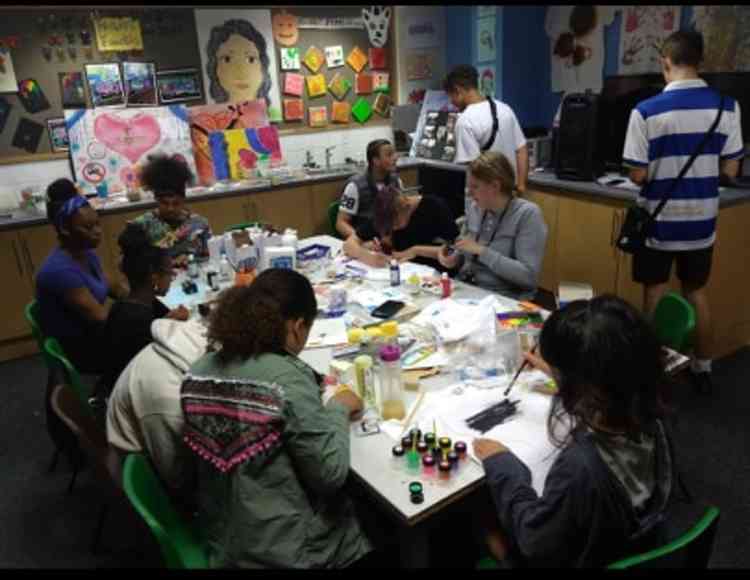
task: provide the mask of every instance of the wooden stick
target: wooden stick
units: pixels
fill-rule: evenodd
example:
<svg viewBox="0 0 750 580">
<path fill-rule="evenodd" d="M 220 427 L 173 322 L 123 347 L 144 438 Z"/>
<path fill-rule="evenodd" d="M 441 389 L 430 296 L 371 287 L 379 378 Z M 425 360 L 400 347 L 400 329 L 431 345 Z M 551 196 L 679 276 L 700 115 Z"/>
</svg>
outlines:
<svg viewBox="0 0 750 580">
<path fill-rule="evenodd" d="M 423 390 L 418 396 L 417 400 L 411 411 L 406 419 L 404 423 L 405 424 L 404 428 L 399 437 L 399 439 L 403 437 L 409 427 L 409 425 L 419 406 L 420 406 L 425 394 Z"/>
</svg>

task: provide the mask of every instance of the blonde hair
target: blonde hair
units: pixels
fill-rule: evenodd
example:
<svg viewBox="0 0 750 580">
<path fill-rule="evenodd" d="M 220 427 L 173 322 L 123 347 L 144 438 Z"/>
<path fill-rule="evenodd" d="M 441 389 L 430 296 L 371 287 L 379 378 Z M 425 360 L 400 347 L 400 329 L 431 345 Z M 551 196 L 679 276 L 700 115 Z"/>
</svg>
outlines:
<svg viewBox="0 0 750 580">
<path fill-rule="evenodd" d="M 469 163 L 469 169 L 474 178 L 486 183 L 499 182 L 502 193 L 513 197 L 515 182 L 515 172 L 512 165 L 505 155 L 499 152 L 493 151 L 486 151 L 473 161 Z"/>
</svg>

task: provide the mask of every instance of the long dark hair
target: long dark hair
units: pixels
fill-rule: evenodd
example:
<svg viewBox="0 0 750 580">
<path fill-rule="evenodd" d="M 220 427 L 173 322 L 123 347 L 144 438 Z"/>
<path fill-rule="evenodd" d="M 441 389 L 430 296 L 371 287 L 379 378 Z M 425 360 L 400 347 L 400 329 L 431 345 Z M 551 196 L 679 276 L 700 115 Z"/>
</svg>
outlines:
<svg viewBox="0 0 750 580">
<path fill-rule="evenodd" d="M 144 228 L 139 223 L 129 223 L 118 238 L 118 243 L 121 249 L 122 255 L 121 269 L 127 278 L 132 290 L 150 282 L 150 275 L 158 272 L 163 268 L 168 255 L 167 250 L 154 245 L 150 241 Z"/>
<path fill-rule="evenodd" d="M 367 178 L 368 184 L 373 194 L 377 194 L 377 189 L 372 170 L 373 169 L 372 165 L 374 160 L 379 157 L 381 148 L 386 145 L 391 145 L 391 142 L 386 139 L 377 139 L 368 143 L 366 150 L 367 170 L 366 176 Z M 397 183 L 396 178 L 389 172 L 385 178 L 386 185 L 389 185 Z"/>
<path fill-rule="evenodd" d="M 209 324 L 208 337 L 210 351 L 216 351 L 220 364 L 227 364 L 235 360 L 244 360 L 266 353 L 283 351 L 286 343 L 286 321 L 302 318 L 308 326 L 312 325 L 317 313 L 317 303 L 312 286 L 306 277 L 292 270 L 284 269 L 269 269 L 264 271 L 249 286 L 229 288 L 222 296 Z"/>
<path fill-rule="evenodd" d="M 220 46 L 233 34 L 237 34 L 254 43 L 259 52 L 263 76 L 263 80 L 255 97 L 264 99 L 267 105 L 270 105 L 271 78 L 269 73 L 270 61 L 267 50 L 267 44 L 265 39 L 259 31 L 248 20 L 232 19 L 226 21 L 220 26 L 213 27 L 206 48 L 207 58 L 206 69 L 210 82 L 210 94 L 217 103 L 226 103 L 229 97 L 228 93 L 220 84 L 217 73 L 217 52 Z"/>
<path fill-rule="evenodd" d="M 650 325 L 633 306 L 613 295 L 604 295 L 588 301 L 578 300 L 553 313 L 545 323 L 540 336 L 540 354 L 555 371 L 558 391 L 553 400 L 547 424 L 550 440 L 560 448 L 569 442 L 572 431 L 581 425 L 597 430 L 596 423 L 604 423 L 610 430 L 623 433 L 631 439 L 638 440 L 641 433 L 651 431 L 655 421 L 667 413 L 664 390 L 667 385 L 661 346 Z M 562 436 L 557 427 L 568 418 L 571 428 Z"/>
</svg>

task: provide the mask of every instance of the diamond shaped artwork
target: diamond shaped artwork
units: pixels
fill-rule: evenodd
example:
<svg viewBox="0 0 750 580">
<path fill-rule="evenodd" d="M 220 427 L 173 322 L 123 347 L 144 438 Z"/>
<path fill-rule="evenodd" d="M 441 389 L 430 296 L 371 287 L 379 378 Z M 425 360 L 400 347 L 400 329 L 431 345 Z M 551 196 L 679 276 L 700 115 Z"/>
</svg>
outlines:
<svg viewBox="0 0 750 580">
<path fill-rule="evenodd" d="M 287 121 L 293 121 L 304 120 L 304 105 L 302 99 L 283 99 L 284 119 Z"/>
<path fill-rule="evenodd" d="M 325 77 L 322 73 L 317 75 L 307 76 L 306 79 L 308 96 L 311 98 L 323 96 L 327 93 Z"/>
<path fill-rule="evenodd" d="M 356 45 L 349 54 L 347 58 L 347 62 L 354 71 L 358 73 L 362 71 L 367 63 L 368 59 L 366 54 Z"/>
<path fill-rule="evenodd" d="M 391 104 L 391 97 L 383 93 L 379 93 L 376 97 L 373 104 L 373 108 L 380 116 L 387 117 L 389 116 Z"/>
<path fill-rule="evenodd" d="M 387 69 L 387 54 L 385 48 L 370 47 L 368 50 L 368 54 L 369 58 L 370 68 L 375 69 Z"/>
<path fill-rule="evenodd" d="M 368 73 L 358 73 L 355 78 L 355 90 L 356 94 L 371 94 L 373 91 L 374 83 L 372 74 Z"/>
<path fill-rule="evenodd" d="M 336 46 L 330 46 L 325 48 L 326 61 L 328 68 L 334 68 L 344 66 L 344 59 L 343 48 L 340 44 Z"/>
<path fill-rule="evenodd" d="M 352 85 L 351 81 L 339 73 L 336 73 L 328 85 L 328 90 L 333 94 L 336 99 L 341 100 L 346 96 Z"/>
<path fill-rule="evenodd" d="M 309 70 L 314 73 L 317 73 L 318 71 L 325 62 L 325 55 L 320 49 L 312 45 L 306 52 L 303 61 Z"/>
<path fill-rule="evenodd" d="M 309 107 L 308 111 L 309 127 L 326 127 L 328 123 L 327 106 L 320 106 L 318 107 Z"/>
<path fill-rule="evenodd" d="M 360 123 L 364 123 L 371 117 L 372 113 L 372 108 L 369 102 L 364 97 L 360 97 L 355 103 L 352 108 L 352 115 L 356 121 Z"/>
<path fill-rule="evenodd" d="M 304 89 L 304 75 L 293 73 L 286 73 L 284 77 L 284 93 L 295 96 L 302 96 Z"/>
<path fill-rule="evenodd" d="M 373 75 L 373 90 L 376 92 L 389 92 L 389 73 L 375 72 Z"/>
<path fill-rule="evenodd" d="M 296 47 L 280 48 L 281 60 L 281 70 L 297 70 L 301 69 L 299 48 Z"/>
<path fill-rule="evenodd" d="M 332 109 L 331 118 L 334 123 L 339 123 L 348 124 L 349 122 L 351 111 L 351 106 L 348 102 L 344 101 L 339 102 L 335 100 L 332 105 Z"/>
</svg>

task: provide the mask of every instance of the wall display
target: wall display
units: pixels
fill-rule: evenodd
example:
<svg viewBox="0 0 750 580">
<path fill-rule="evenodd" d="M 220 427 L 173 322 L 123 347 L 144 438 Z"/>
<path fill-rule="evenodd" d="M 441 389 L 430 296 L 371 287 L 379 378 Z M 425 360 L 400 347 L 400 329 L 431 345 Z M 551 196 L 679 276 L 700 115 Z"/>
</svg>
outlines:
<svg viewBox="0 0 750 580">
<path fill-rule="evenodd" d="M 86 108 L 86 101 L 84 87 L 84 79 L 83 72 L 73 71 L 71 72 L 62 72 L 58 74 L 61 98 L 61 103 L 63 108 Z"/>
<path fill-rule="evenodd" d="M 125 102 L 119 63 L 105 63 L 103 64 L 88 64 L 84 66 L 89 93 L 93 107 L 112 106 L 123 105 Z"/>
<path fill-rule="evenodd" d="M 134 109 L 95 109 L 65 110 L 65 118 L 76 179 L 87 185 L 91 192 L 98 183 L 106 182 L 110 191 L 116 193 L 125 189 L 128 178 L 145 162 L 148 155 L 156 152 L 181 157 L 194 174 L 196 169 L 186 107 L 182 105 L 171 105 L 166 107 L 157 107 Z"/>
<path fill-rule="evenodd" d="M 750 11 L 747 6 L 739 5 L 700 5 L 693 7 L 693 15 L 692 20 L 696 30 L 702 33 L 704 41 L 704 56 L 700 71 L 713 73 L 736 71 L 750 71 Z"/>
<path fill-rule="evenodd" d="M 362 124 L 366 122 L 372 115 L 372 108 L 368 100 L 363 97 L 359 97 L 355 103 L 352 107 L 352 115 L 355 120 Z"/>
<path fill-rule="evenodd" d="M 41 136 L 44 130 L 44 126 L 28 118 L 21 118 L 18 124 L 12 140 L 12 146 L 26 151 L 31 154 L 37 151 Z"/>
<path fill-rule="evenodd" d="M 426 112 L 425 122 L 416 142 L 417 154 L 422 157 L 447 161 L 453 161 L 455 154 L 455 126 L 458 116 L 457 112 L 430 110 Z"/>
<path fill-rule="evenodd" d="M 386 45 L 388 38 L 388 33 L 392 9 L 390 6 L 371 6 L 371 8 L 362 8 L 362 16 L 367 29 L 371 44 L 379 48 Z"/>
<path fill-rule="evenodd" d="M 370 47 L 368 50 L 368 59 L 370 64 L 370 68 L 375 69 L 388 69 L 387 51 L 383 48 L 376 48 Z"/>
<path fill-rule="evenodd" d="M 204 185 L 211 185 L 217 180 L 214 171 L 213 156 L 209 141 L 209 136 L 212 132 L 232 129 L 247 128 L 256 128 L 269 125 L 266 103 L 263 99 L 230 105 L 211 105 L 197 106 L 188 108 L 191 137 L 198 178 L 199 182 Z"/>
<path fill-rule="evenodd" d="M 406 18 L 406 30 L 407 32 L 405 46 L 406 49 L 414 49 L 431 48 L 440 46 L 439 37 L 440 26 L 434 19 L 434 15 L 412 15 Z"/>
<path fill-rule="evenodd" d="M 373 110 L 381 116 L 384 117 L 388 117 L 390 113 L 390 110 L 392 102 L 391 97 L 385 94 L 381 93 L 376 96 L 376 97 L 373 103 Z"/>
<path fill-rule="evenodd" d="M 369 73 L 358 73 L 355 78 L 355 90 L 356 94 L 372 94 L 374 86 L 374 82 L 373 75 Z"/>
<path fill-rule="evenodd" d="M 433 75 L 434 65 L 434 53 L 408 53 L 406 56 L 407 80 L 422 80 L 431 79 Z"/>
<path fill-rule="evenodd" d="M 351 111 L 351 106 L 348 102 L 344 101 L 335 101 L 332 103 L 332 107 L 331 118 L 333 123 L 344 124 L 348 124 L 350 119 Z"/>
<path fill-rule="evenodd" d="M 217 179 L 222 180 L 228 179 L 237 180 L 253 176 L 258 169 L 265 169 L 278 166 L 284 163 L 277 128 L 271 125 L 253 129 L 236 129 L 212 132 L 209 137 L 210 146 L 213 152 L 214 171 Z"/>
<path fill-rule="evenodd" d="M 127 106 L 153 106 L 158 105 L 156 86 L 155 67 L 154 63 L 146 62 L 123 62 L 122 67 L 123 83 Z"/>
<path fill-rule="evenodd" d="M 97 40 L 97 47 L 100 52 L 113 51 L 119 52 L 130 51 L 139 51 L 143 50 L 143 44 L 140 23 L 137 19 L 125 17 L 121 18 L 117 17 L 100 17 L 94 19 L 94 23 Z"/>
<path fill-rule="evenodd" d="M 0 93 L 15 93 L 18 89 L 18 84 L 15 73 L 10 50 L 4 47 L 0 49 Z"/>
<path fill-rule="evenodd" d="M 50 141 L 51 149 L 53 153 L 69 151 L 69 143 L 65 121 L 63 117 L 51 118 L 46 120 L 48 134 Z"/>
<path fill-rule="evenodd" d="M 418 136 L 422 135 L 424 127 L 427 121 L 427 115 L 428 111 L 447 112 L 458 112 L 457 108 L 452 104 L 449 97 L 445 91 L 439 90 L 427 90 L 421 100 L 422 104 L 416 130 Z M 412 144 L 409 155 L 412 156 L 418 156 L 417 147 L 419 140 L 415 139 Z"/>
<path fill-rule="evenodd" d="M 269 119 L 273 122 L 282 121 L 280 90 L 270 11 L 262 9 L 218 9 L 194 10 L 202 67 L 208 100 L 212 103 L 235 103 L 262 98 L 267 101 Z"/>
<path fill-rule="evenodd" d="M 496 56 L 496 43 L 495 39 L 496 21 L 495 17 L 490 17 L 477 20 L 477 62 L 495 61 Z"/>
<path fill-rule="evenodd" d="M 316 75 L 308 76 L 306 78 L 308 97 L 312 98 L 324 96 L 326 93 L 326 85 L 325 76 L 321 74 Z"/>
<path fill-rule="evenodd" d="M 300 17 L 298 20 L 298 29 L 325 29 L 329 30 L 338 29 L 364 29 L 365 25 L 362 17 Z"/>
<path fill-rule="evenodd" d="M 389 73 L 381 72 L 374 72 L 373 75 L 373 90 L 376 92 L 389 92 L 390 88 L 389 79 Z"/>
<path fill-rule="evenodd" d="M 274 37 L 277 43 L 285 47 L 290 47 L 295 45 L 298 41 L 299 36 L 298 27 L 298 19 L 296 15 L 287 12 L 283 9 L 280 11 L 274 11 L 272 18 L 272 22 Z"/>
<path fill-rule="evenodd" d="M 328 122 L 327 106 L 317 106 L 315 107 L 309 107 L 308 112 L 308 116 L 309 126 L 318 128 L 327 126 Z"/>
<path fill-rule="evenodd" d="M 186 69 L 179 69 L 159 71 L 156 74 L 156 78 L 157 90 L 160 104 L 169 104 L 187 102 L 203 99 L 201 86 L 200 74 L 197 69 L 191 68 Z"/>
<path fill-rule="evenodd" d="M 285 121 L 297 121 L 304 120 L 304 103 L 302 99 L 284 99 L 283 103 L 284 107 L 284 117 Z"/>
<path fill-rule="evenodd" d="M 12 109 L 12 105 L 9 103 L 5 97 L 0 96 L 0 133 L 2 133 L 6 125 Z"/>
<path fill-rule="evenodd" d="M 339 45 L 334 46 L 329 46 L 325 48 L 326 61 L 328 69 L 344 66 L 344 59 L 343 46 Z"/>
<path fill-rule="evenodd" d="M 352 84 L 349 79 L 339 73 L 336 73 L 331 80 L 328 86 L 328 90 L 333 94 L 336 99 L 341 100 L 343 99 L 351 88 Z"/>
<path fill-rule="evenodd" d="M 281 64 L 281 70 L 286 71 L 290 70 L 295 71 L 300 69 L 301 65 L 299 48 L 296 47 L 280 48 Z"/>
<path fill-rule="evenodd" d="M 293 73 L 286 73 L 284 76 L 284 93 L 295 96 L 302 96 L 304 89 L 304 75 Z"/>
<path fill-rule="evenodd" d="M 305 65 L 311 72 L 316 73 L 322 67 L 325 62 L 325 54 L 318 48 L 314 46 L 310 46 L 303 57 L 303 62 Z"/>
<path fill-rule="evenodd" d="M 30 79 L 21 80 L 17 88 L 19 100 L 28 113 L 33 114 L 49 109 L 50 105 L 38 82 L 34 79 Z"/>
<path fill-rule="evenodd" d="M 495 64 L 491 62 L 491 64 L 480 67 L 478 72 L 479 74 L 479 86 L 481 94 L 486 97 L 495 97 L 496 90 L 495 75 Z"/>
<path fill-rule="evenodd" d="M 354 71 L 358 73 L 362 71 L 366 65 L 368 60 L 367 56 L 358 46 L 354 46 L 353 48 L 347 57 L 347 63 Z"/>
<path fill-rule="evenodd" d="M 681 6 L 656 6 L 636 5 L 622 7 L 622 23 L 620 33 L 619 54 L 619 74 L 626 75 L 661 72 L 660 46 L 669 35 L 679 29 L 681 10 Z"/>
</svg>

